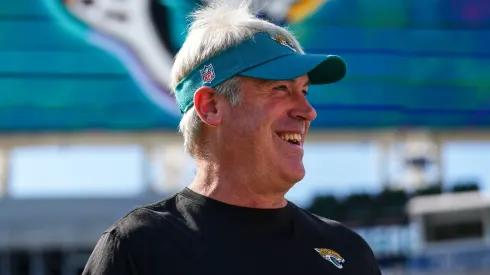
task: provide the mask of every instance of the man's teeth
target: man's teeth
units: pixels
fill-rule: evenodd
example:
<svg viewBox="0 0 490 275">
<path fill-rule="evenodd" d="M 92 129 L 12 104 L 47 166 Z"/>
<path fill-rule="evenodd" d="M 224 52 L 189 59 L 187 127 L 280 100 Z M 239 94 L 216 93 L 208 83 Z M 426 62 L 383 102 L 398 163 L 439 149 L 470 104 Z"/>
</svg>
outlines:
<svg viewBox="0 0 490 275">
<path fill-rule="evenodd" d="M 290 133 L 286 134 L 282 134 L 281 137 L 284 140 L 289 142 L 290 141 L 294 141 L 292 142 L 299 143 L 301 140 L 301 134 L 293 133 Z"/>
</svg>

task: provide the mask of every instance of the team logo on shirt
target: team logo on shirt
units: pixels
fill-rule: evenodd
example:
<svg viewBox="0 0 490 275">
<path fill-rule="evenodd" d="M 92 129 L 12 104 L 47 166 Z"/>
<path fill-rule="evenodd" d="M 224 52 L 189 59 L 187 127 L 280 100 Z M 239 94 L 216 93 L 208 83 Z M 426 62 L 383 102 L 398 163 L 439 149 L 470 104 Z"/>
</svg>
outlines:
<svg viewBox="0 0 490 275">
<path fill-rule="evenodd" d="M 343 263 L 345 263 L 345 259 L 336 252 L 330 249 L 322 248 L 315 248 L 315 251 L 319 253 L 321 256 L 323 258 L 330 262 L 338 268 L 341 269 L 343 268 Z"/>
</svg>

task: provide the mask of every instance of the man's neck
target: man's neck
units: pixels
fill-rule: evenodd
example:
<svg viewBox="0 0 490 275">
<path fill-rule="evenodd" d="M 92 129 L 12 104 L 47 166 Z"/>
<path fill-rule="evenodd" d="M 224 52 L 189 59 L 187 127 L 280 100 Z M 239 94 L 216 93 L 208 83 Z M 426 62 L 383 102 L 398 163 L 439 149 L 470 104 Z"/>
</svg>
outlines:
<svg viewBox="0 0 490 275">
<path fill-rule="evenodd" d="M 282 208 L 288 203 L 284 197 L 287 191 L 266 192 L 267 188 L 257 190 L 260 186 L 264 187 L 265 184 L 271 184 L 264 178 L 259 179 L 255 178 L 250 171 L 240 171 L 240 169 L 227 169 L 216 164 L 207 162 L 203 163 L 198 162 L 196 176 L 189 188 L 193 191 L 204 196 L 229 204 L 245 207 L 269 209 L 276 208 Z"/>
</svg>

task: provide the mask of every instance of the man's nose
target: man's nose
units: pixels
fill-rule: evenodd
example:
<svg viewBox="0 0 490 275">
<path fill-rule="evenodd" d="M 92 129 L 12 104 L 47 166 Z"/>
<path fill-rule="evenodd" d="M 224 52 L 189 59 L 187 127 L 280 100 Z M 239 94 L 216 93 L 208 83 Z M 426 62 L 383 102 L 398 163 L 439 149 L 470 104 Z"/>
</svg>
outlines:
<svg viewBox="0 0 490 275">
<path fill-rule="evenodd" d="M 317 114 L 315 109 L 313 107 L 303 95 L 300 96 L 300 97 L 296 99 L 297 103 L 290 113 L 291 117 L 292 117 L 307 121 L 312 121 L 316 118 Z"/>
</svg>

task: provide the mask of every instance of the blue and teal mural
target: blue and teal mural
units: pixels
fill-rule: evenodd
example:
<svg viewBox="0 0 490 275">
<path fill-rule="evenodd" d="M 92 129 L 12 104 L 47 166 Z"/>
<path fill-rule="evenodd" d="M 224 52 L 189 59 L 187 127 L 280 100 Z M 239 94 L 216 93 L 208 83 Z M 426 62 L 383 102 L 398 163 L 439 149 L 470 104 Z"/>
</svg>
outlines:
<svg viewBox="0 0 490 275">
<path fill-rule="evenodd" d="M 167 88 L 173 56 L 184 39 L 187 14 L 198 5 L 211 1 L 187 0 L 126 0 L 122 1 L 102 0 L 18 0 L 0 2 L 0 131 L 52 131 L 176 129 L 180 114 Z M 340 83 L 312 89 L 309 98 L 318 111 L 318 117 L 311 127 L 318 130 L 354 128 L 372 129 L 394 127 L 478 128 L 490 126 L 490 0 L 408 0 L 392 1 L 370 0 L 260 0 L 253 2 L 260 15 L 279 24 L 289 25 L 301 41 L 306 51 L 316 53 L 332 53 L 342 55 L 349 65 L 347 78 Z"/>
</svg>

